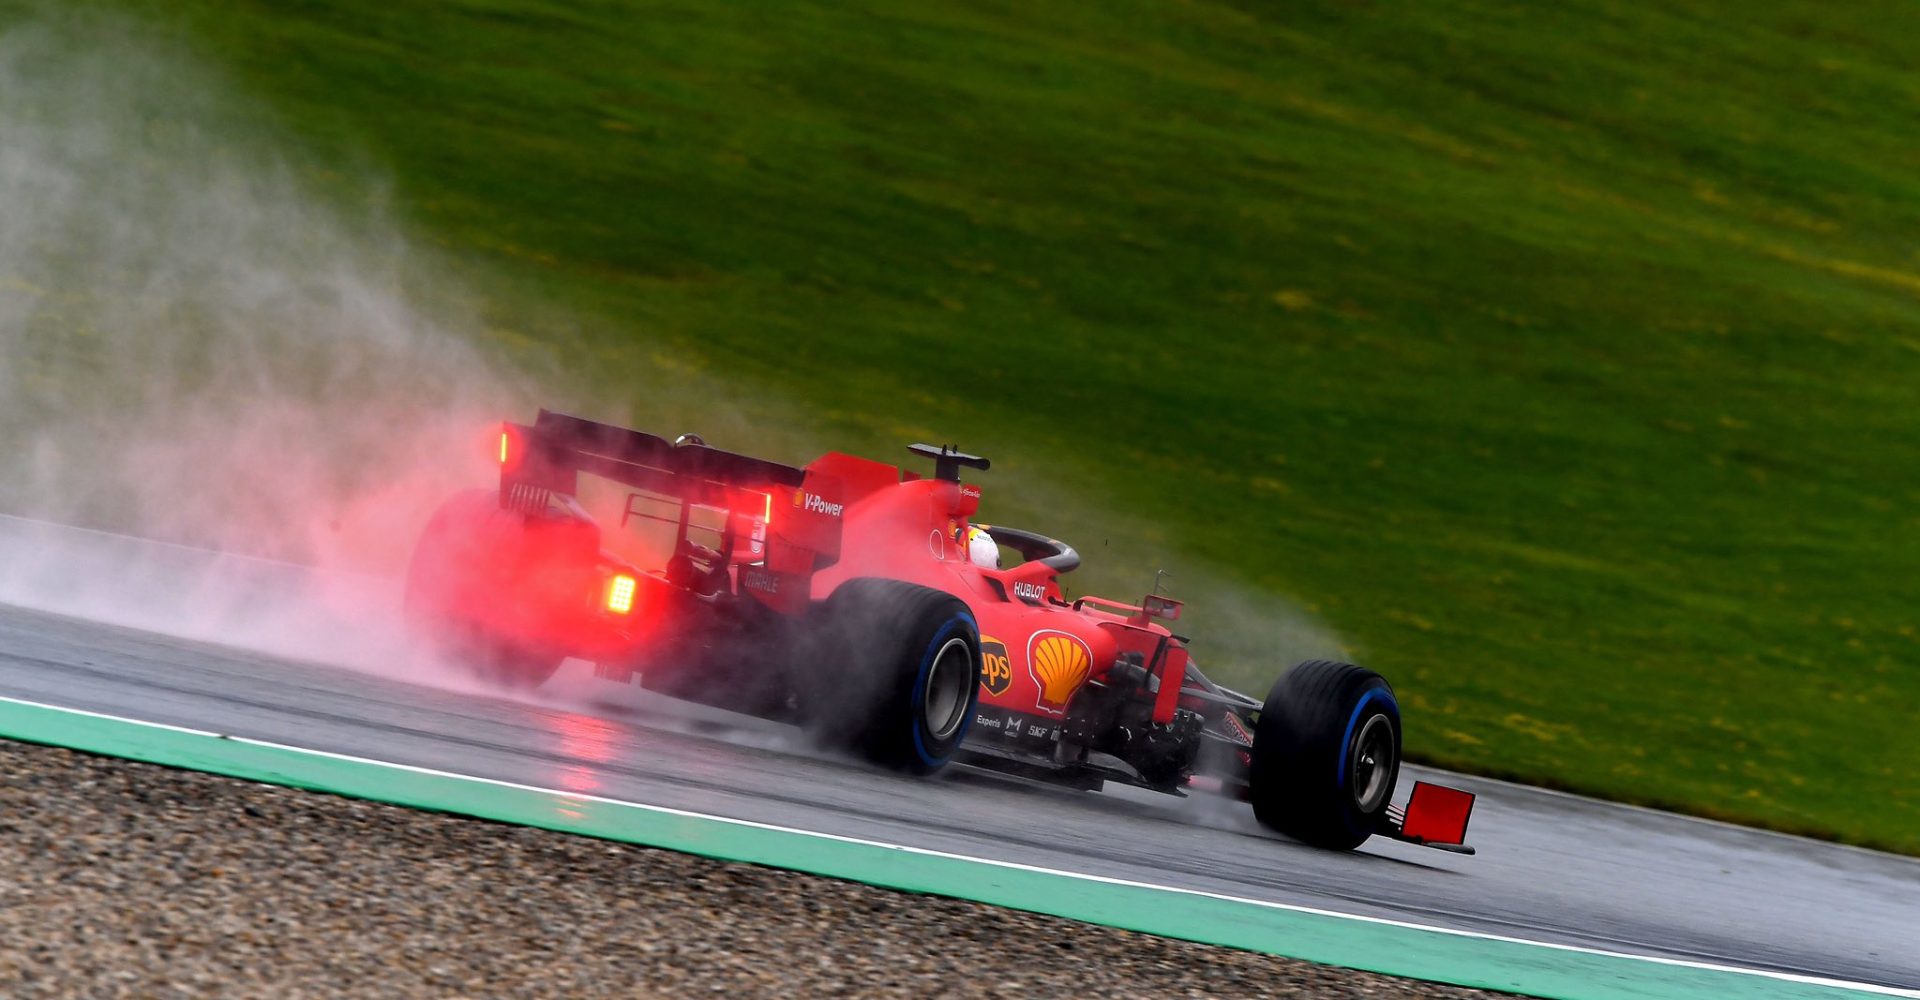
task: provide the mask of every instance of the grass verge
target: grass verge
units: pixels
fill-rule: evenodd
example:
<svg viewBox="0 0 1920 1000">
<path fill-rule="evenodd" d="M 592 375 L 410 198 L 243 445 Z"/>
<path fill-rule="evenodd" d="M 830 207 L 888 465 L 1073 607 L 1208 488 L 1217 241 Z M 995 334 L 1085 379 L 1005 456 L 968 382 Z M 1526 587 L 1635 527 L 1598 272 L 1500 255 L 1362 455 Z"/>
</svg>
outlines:
<svg viewBox="0 0 1920 1000">
<path fill-rule="evenodd" d="M 1410 7 L 1351 3 L 881 3 L 127 2 L 220 64 L 334 172 L 313 177 L 343 200 L 360 197 L 369 159 L 407 221 L 477 279 L 494 347 L 543 354 L 593 392 L 633 397 L 633 417 L 700 411 L 673 384 L 716 378 L 741 421 L 797 413 L 814 439 L 882 455 L 915 438 L 959 441 L 1048 488 L 988 494 L 995 515 L 1073 539 L 1097 558 L 1104 539 L 1157 564 L 1223 566 L 1256 591 L 1295 598 L 1398 684 L 1421 759 L 1911 852 L 1920 850 L 1915 603 L 1920 271 L 1910 240 L 1920 216 L 1909 112 L 1920 92 L 1910 46 L 1920 15 L 1903 3 L 1701 3 L 1676 11 L 1612 0 L 1540 5 L 1456 0 Z M 1279 666 L 1231 639 L 1237 622 L 1199 607 L 1194 628 L 1222 674 L 1256 688 Z M 1090 583 L 1127 592 L 1154 566 L 1097 568 Z"/>
</svg>

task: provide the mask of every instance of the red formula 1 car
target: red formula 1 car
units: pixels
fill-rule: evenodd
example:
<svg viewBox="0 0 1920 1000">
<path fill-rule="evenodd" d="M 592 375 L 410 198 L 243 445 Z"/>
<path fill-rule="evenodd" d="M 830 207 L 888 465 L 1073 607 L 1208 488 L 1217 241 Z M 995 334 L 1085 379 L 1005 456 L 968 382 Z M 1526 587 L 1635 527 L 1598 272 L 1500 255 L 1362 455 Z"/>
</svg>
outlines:
<svg viewBox="0 0 1920 1000">
<path fill-rule="evenodd" d="M 928 774 L 955 760 L 1090 790 L 1112 780 L 1174 794 L 1204 790 L 1247 800 L 1262 824 L 1313 845 L 1349 850 L 1375 834 L 1463 853 L 1471 794 L 1417 781 L 1404 810 L 1390 805 L 1400 766 L 1401 718 L 1391 687 L 1376 673 L 1350 664 L 1315 660 L 1292 667 L 1261 701 L 1214 684 L 1193 663 L 1186 638 L 1170 631 L 1182 604 L 1154 594 L 1135 605 L 1089 597 L 1066 601 L 1058 579 L 1080 563 L 1072 547 L 1039 534 L 971 523 L 982 495 L 959 471 L 989 468 L 985 459 L 922 444 L 910 450 L 934 463 L 931 479 L 855 456 L 831 452 L 801 469 L 717 450 L 688 435 L 676 441 L 542 410 L 532 425 L 502 425 L 499 487 L 455 495 L 432 518 L 413 555 L 405 593 L 408 620 L 447 655 L 505 686 L 537 686 L 569 656 L 592 660 L 599 676 L 714 706 L 801 725 L 821 739 L 896 769 Z M 980 558 L 979 532 L 993 543 Z M 1002 569 L 1001 551 L 1019 558 Z"/>
</svg>

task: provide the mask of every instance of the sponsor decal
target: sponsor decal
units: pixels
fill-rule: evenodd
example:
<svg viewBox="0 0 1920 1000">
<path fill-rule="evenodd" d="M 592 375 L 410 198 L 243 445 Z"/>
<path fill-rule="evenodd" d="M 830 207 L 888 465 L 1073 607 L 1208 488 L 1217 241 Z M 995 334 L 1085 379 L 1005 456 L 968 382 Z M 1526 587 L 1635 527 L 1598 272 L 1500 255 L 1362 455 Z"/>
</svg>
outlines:
<svg viewBox="0 0 1920 1000">
<path fill-rule="evenodd" d="M 1225 716 L 1226 727 L 1230 736 L 1243 745 L 1250 747 L 1253 743 L 1253 739 L 1234 712 L 1228 711 Z"/>
<path fill-rule="evenodd" d="M 1002 642 L 990 636 L 981 635 L 982 660 L 981 684 L 988 693 L 996 696 L 1004 694 L 1011 685 L 1011 667 L 1010 656 L 1006 647 Z"/>
<path fill-rule="evenodd" d="M 963 498 L 978 500 L 981 496 L 981 491 L 979 487 L 969 484 L 963 484 L 960 489 L 960 493 Z"/>
<path fill-rule="evenodd" d="M 1013 592 L 1016 597 L 1025 602 L 1032 604 L 1040 604 L 1044 602 L 1046 589 L 1043 585 L 1025 582 L 1016 582 L 1013 586 Z"/>
<path fill-rule="evenodd" d="M 748 545 L 749 554 L 756 557 L 764 555 L 766 545 L 767 521 L 756 516 L 751 523 Z"/>
<path fill-rule="evenodd" d="M 747 588 L 771 595 L 779 593 L 779 579 L 778 575 L 762 567 L 744 567 L 742 571 L 743 584 Z"/>
<path fill-rule="evenodd" d="M 844 504 L 830 501 L 818 495 L 804 491 L 803 508 L 811 512 L 837 518 L 842 516 L 844 509 Z"/>
<path fill-rule="evenodd" d="M 792 506 L 796 508 L 800 508 L 804 506 L 806 493 L 803 489 L 795 489 L 792 495 Z"/>
<path fill-rule="evenodd" d="M 1024 715 L 1018 712 L 992 713 L 983 712 L 976 715 L 976 726 L 983 726 L 988 729 L 999 730 L 1004 739 L 1024 743 L 1057 740 L 1061 731 L 1059 724 L 1048 719 Z"/>
<path fill-rule="evenodd" d="M 1067 633 L 1042 629 L 1030 639 L 1027 654 L 1027 668 L 1037 685 L 1036 705 L 1041 711 L 1054 715 L 1063 715 L 1068 700 L 1089 677 L 1092 661 L 1091 651 L 1084 641 Z"/>
</svg>

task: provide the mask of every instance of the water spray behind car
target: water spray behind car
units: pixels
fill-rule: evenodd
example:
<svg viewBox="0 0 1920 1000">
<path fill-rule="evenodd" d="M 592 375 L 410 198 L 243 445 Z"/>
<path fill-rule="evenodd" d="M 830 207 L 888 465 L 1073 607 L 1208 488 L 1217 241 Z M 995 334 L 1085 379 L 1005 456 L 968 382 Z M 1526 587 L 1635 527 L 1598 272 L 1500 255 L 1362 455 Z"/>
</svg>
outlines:
<svg viewBox="0 0 1920 1000">
<path fill-rule="evenodd" d="M 86 551 L 55 550 L 53 532 L 11 521 L 0 554 L 0 597 L 76 613 L 323 658 L 390 655 L 358 608 L 373 600 L 358 585 L 397 572 L 406 542 L 440 493 L 484 463 L 481 417 L 521 397 L 523 380 L 503 377 L 458 333 L 481 325 L 451 305 L 422 309 L 409 289 L 447 287 L 373 207 L 342 212 L 311 194 L 308 172 L 274 152 L 283 144 L 259 108 L 231 99 L 227 83 L 137 24 L 51 6 L 0 35 L 0 298 L 0 446 L 9 470 L 0 480 L 0 512 L 186 544 L 186 550 L 116 543 L 109 536 L 61 535 Z M 264 599 L 306 566 L 333 570 L 335 585 L 304 596 L 337 605 L 325 621 Z"/>
</svg>

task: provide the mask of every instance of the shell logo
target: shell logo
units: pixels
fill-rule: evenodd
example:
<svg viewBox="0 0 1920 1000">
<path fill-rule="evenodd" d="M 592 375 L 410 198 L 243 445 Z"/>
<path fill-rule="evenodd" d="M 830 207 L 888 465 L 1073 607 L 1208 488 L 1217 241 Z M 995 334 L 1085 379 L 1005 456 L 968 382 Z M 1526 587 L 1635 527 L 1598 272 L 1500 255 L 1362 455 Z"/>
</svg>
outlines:
<svg viewBox="0 0 1920 1000">
<path fill-rule="evenodd" d="M 1034 634 L 1028 649 L 1028 670 L 1038 686 L 1037 707 L 1052 714 L 1063 714 L 1068 700 L 1089 677 L 1091 665 L 1091 652 L 1082 640 L 1062 632 L 1044 631 Z"/>
</svg>

